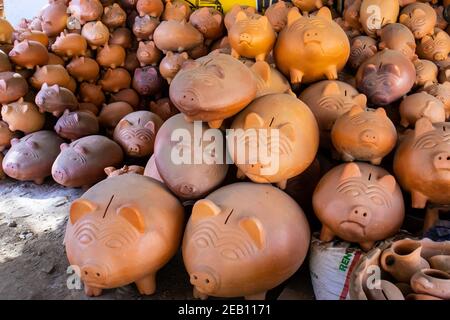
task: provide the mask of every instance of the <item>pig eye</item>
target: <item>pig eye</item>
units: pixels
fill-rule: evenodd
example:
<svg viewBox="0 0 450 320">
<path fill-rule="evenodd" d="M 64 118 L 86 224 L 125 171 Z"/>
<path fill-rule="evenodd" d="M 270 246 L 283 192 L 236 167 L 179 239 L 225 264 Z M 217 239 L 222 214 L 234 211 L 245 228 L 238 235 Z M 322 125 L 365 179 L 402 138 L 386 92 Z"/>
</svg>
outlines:
<svg viewBox="0 0 450 320">
<path fill-rule="evenodd" d="M 208 241 L 206 239 L 202 238 L 201 238 L 197 240 L 196 241 L 196 245 L 200 248 L 207 248 L 208 246 Z"/>
<path fill-rule="evenodd" d="M 356 197 L 360 195 L 360 192 L 356 190 L 347 190 L 349 191 L 345 192 L 345 194 L 353 197 Z"/>
<path fill-rule="evenodd" d="M 229 249 L 226 249 L 221 252 L 222 256 L 231 260 L 238 260 L 239 258 L 238 254 L 233 250 Z"/>
<path fill-rule="evenodd" d="M 125 140 L 129 140 L 132 139 L 132 135 L 128 134 L 124 134 L 126 135 L 123 135 L 123 137 Z"/>
<path fill-rule="evenodd" d="M 122 242 L 116 239 L 110 239 L 112 240 L 108 240 L 105 244 L 107 247 L 112 248 L 118 248 L 122 247 Z"/>
<path fill-rule="evenodd" d="M 379 206 L 383 206 L 384 205 L 384 201 L 381 197 L 377 196 L 373 196 L 369 199 L 371 199 L 373 203 Z"/>
<path fill-rule="evenodd" d="M 84 234 L 79 237 L 79 241 L 83 244 L 87 245 L 88 244 L 92 241 L 93 241 L 93 238 L 90 236 L 86 234 Z"/>
</svg>

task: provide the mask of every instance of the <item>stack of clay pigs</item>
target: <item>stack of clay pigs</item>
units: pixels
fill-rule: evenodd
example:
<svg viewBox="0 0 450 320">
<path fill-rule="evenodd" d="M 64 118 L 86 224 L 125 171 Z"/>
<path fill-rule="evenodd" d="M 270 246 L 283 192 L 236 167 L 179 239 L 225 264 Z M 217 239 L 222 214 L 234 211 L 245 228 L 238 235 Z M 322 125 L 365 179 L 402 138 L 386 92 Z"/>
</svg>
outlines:
<svg viewBox="0 0 450 320">
<path fill-rule="evenodd" d="M 71 204 L 65 240 L 68 261 L 78 268 L 87 295 L 98 296 L 103 290 L 135 283 L 141 294 L 154 294 L 156 274 L 181 248 L 185 267 L 196 298 L 225 297 L 264 298 L 267 292 L 289 279 L 303 264 L 310 242 L 310 226 L 316 218 L 321 222 L 320 240 L 328 242 L 338 238 L 358 245 L 366 252 L 401 229 L 407 211 L 420 208 L 425 230 L 432 228 L 450 204 L 450 122 L 450 39 L 445 18 L 450 1 L 346 0 L 342 14 L 321 0 L 277 2 L 262 12 L 236 4 L 226 15 L 212 7 L 196 8 L 181 0 L 51 0 L 38 16 L 13 28 L 6 20 L 0 20 L 0 100 L 1 104 L 0 147 L 4 152 L 2 169 L 9 178 L 41 184 L 48 176 L 63 186 L 90 189 Z M 263 147 L 277 158 L 242 158 L 237 146 L 243 145 L 245 155 Z M 236 132 L 251 132 L 257 136 L 239 136 Z"/>
</svg>

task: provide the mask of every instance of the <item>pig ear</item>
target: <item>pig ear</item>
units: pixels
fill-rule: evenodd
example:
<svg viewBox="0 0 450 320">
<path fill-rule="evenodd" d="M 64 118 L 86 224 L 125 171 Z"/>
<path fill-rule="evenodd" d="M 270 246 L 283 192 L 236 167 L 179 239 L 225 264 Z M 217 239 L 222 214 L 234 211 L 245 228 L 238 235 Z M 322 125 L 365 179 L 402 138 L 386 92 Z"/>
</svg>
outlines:
<svg viewBox="0 0 450 320">
<path fill-rule="evenodd" d="M 41 90 L 44 90 L 48 88 L 48 85 L 45 81 L 41 87 Z"/>
<path fill-rule="evenodd" d="M 201 199 L 195 203 L 192 212 L 191 218 L 193 222 L 196 222 L 203 219 L 219 215 L 221 211 L 221 208 L 215 204 L 215 203 L 208 199 Z"/>
<path fill-rule="evenodd" d="M 378 49 L 377 49 L 376 45 L 370 45 L 369 48 L 373 53 L 377 53 Z"/>
<path fill-rule="evenodd" d="M 28 112 L 29 111 L 29 107 L 28 104 L 23 104 L 21 107 L 21 112 L 24 113 Z"/>
<path fill-rule="evenodd" d="M 181 57 L 187 60 L 188 58 L 189 60 L 189 56 L 187 52 L 184 52 L 180 54 Z"/>
<path fill-rule="evenodd" d="M 269 65 L 267 62 L 263 61 L 257 61 L 251 68 L 254 72 L 260 76 L 266 83 L 270 83 L 271 70 Z"/>
<path fill-rule="evenodd" d="M 434 101 L 428 101 L 426 104 L 426 105 L 422 112 L 422 115 L 430 119 L 433 117 L 433 107 L 435 107 L 436 106 Z M 442 113 L 442 121 L 438 121 L 440 122 L 444 122 L 445 120 L 445 112 L 444 108 L 441 107 Z"/>
<path fill-rule="evenodd" d="M 359 106 L 360 105 L 357 105 L 353 106 L 349 112 L 349 116 L 352 117 L 357 115 L 363 112 L 364 112 L 364 111 L 363 107 Z"/>
<path fill-rule="evenodd" d="M 432 87 L 435 85 L 432 81 L 426 81 L 424 85 L 423 86 L 424 89 Z"/>
<path fill-rule="evenodd" d="M 384 72 L 391 73 L 399 77 L 401 76 L 401 72 L 399 66 L 391 63 L 387 63 L 389 64 L 383 64 L 381 67 L 381 72 Z"/>
<path fill-rule="evenodd" d="M 247 14 L 243 11 L 242 10 L 238 12 L 235 19 L 235 22 L 243 21 L 248 20 Z"/>
<path fill-rule="evenodd" d="M 0 82 L 0 88 L 1 90 L 5 90 L 7 89 L 7 85 L 5 80 L 3 79 L 1 79 Z"/>
<path fill-rule="evenodd" d="M 12 138 L 14 139 L 11 139 L 10 144 L 13 145 L 14 145 L 20 142 L 20 139 L 16 138 Z"/>
<path fill-rule="evenodd" d="M 116 168 L 114 167 L 107 167 L 103 169 L 105 170 L 104 171 L 107 176 L 110 176 L 115 170 L 116 172 Z"/>
<path fill-rule="evenodd" d="M 295 141 L 296 136 L 295 135 L 295 129 L 294 127 L 291 123 L 287 123 L 280 126 L 279 127 L 280 134 L 281 134 L 285 136 L 290 140 L 293 141 Z"/>
<path fill-rule="evenodd" d="M 222 17 L 220 14 L 214 14 L 213 17 L 214 21 L 215 19 L 217 23 L 220 24 L 221 24 L 223 18 Z"/>
<path fill-rule="evenodd" d="M 133 206 L 129 205 L 125 205 L 117 209 L 116 213 L 124 218 L 134 227 L 141 233 L 145 233 L 145 221 L 143 216 L 140 211 L 140 210 Z"/>
<path fill-rule="evenodd" d="M 336 95 L 340 94 L 340 90 L 338 85 L 336 82 L 332 81 L 333 82 L 328 83 L 324 88 L 322 92 L 322 95 L 325 96 Z"/>
<path fill-rule="evenodd" d="M 172 51 L 168 51 L 166 54 L 166 57 L 170 57 L 169 58 L 173 56 L 173 52 Z"/>
<path fill-rule="evenodd" d="M 361 172 L 357 164 L 353 163 L 349 163 L 345 165 L 344 169 L 340 178 L 340 181 L 343 181 L 352 178 L 357 178 L 362 176 L 361 173 Z"/>
<path fill-rule="evenodd" d="M 262 128 L 264 125 L 264 119 L 260 117 L 257 113 L 253 112 L 252 112 L 248 114 L 245 119 L 244 129 L 257 128 Z"/>
<path fill-rule="evenodd" d="M 395 178 L 391 175 L 386 175 L 378 180 L 378 183 L 384 187 L 390 194 L 394 193 L 394 192 L 396 188 L 396 182 Z"/>
<path fill-rule="evenodd" d="M 367 104 L 367 97 L 363 94 L 359 94 L 354 97 L 353 98 L 353 103 L 358 106 L 362 108 L 364 108 Z"/>
<path fill-rule="evenodd" d="M 264 30 L 267 30 L 268 27 L 271 26 L 269 21 L 267 17 L 265 16 L 263 16 L 259 18 L 259 22 L 261 26 L 262 26 Z"/>
<path fill-rule="evenodd" d="M 239 221 L 239 225 L 250 237 L 255 244 L 260 250 L 264 248 L 265 241 L 264 240 L 265 238 L 264 233 L 264 229 L 260 220 L 254 217 L 245 217 Z"/>
<path fill-rule="evenodd" d="M 408 21 L 409 17 L 409 15 L 408 15 L 404 13 L 400 15 L 399 19 L 400 23 L 404 24 Z"/>
<path fill-rule="evenodd" d="M 372 64 L 369 64 L 365 66 L 363 72 L 363 76 L 366 76 L 370 74 L 375 73 L 377 72 L 377 68 L 376 65 Z"/>
<path fill-rule="evenodd" d="M 26 144 L 32 149 L 36 149 L 38 148 L 38 144 L 34 141 L 26 141 Z"/>
<path fill-rule="evenodd" d="M 412 13 L 414 16 L 421 17 L 425 17 L 426 15 L 425 11 L 424 11 L 420 8 L 415 8 Z"/>
<path fill-rule="evenodd" d="M 60 150 L 62 151 L 69 147 L 69 144 L 65 143 L 62 143 L 60 146 Z"/>
<path fill-rule="evenodd" d="M 316 15 L 317 17 L 321 17 L 327 20 L 332 21 L 332 16 L 331 11 L 327 8 L 329 7 L 322 7 L 317 13 Z"/>
<path fill-rule="evenodd" d="M 421 44 L 425 44 L 427 42 L 432 40 L 431 36 L 427 35 L 425 36 L 421 39 Z"/>
<path fill-rule="evenodd" d="M 73 225 L 74 224 L 87 214 L 90 213 L 94 212 L 97 208 L 98 206 L 94 203 L 86 199 L 84 199 L 80 198 L 72 202 L 70 209 L 70 221 Z"/>
<path fill-rule="evenodd" d="M 74 150 L 78 153 L 82 155 L 86 155 L 88 152 L 88 150 L 84 147 L 77 144 L 74 148 Z"/>
<path fill-rule="evenodd" d="M 385 42 L 381 41 L 383 42 L 378 43 L 380 44 L 378 45 L 380 50 L 383 50 L 387 47 Z"/>
<path fill-rule="evenodd" d="M 411 49 L 415 51 L 416 49 L 416 43 L 414 42 L 407 42 L 407 44 Z"/>
<path fill-rule="evenodd" d="M 210 65 L 206 67 L 209 72 L 211 72 L 217 76 L 218 78 L 223 79 L 225 78 L 225 73 L 222 67 L 218 65 Z"/>
<path fill-rule="evenodd" d="M 287 20 L 287 25 L 290 26 L 296 21 L 300 19 L 302 16 L 299 11 L 297 7 L 293 7 L 288 11 Z"/>
<path fill-rule="evenodd" d="M 354 45 L 358 47 L 361 47 L 363 45 L 361 40 L 360 39 L 356 39 L 354 40 L 352 45 Z"/>
<path fill-rule="evenodd" d="M 377 108 L 375 111 L 375 113 L 384 117 L 388 117 L 387 116 L 386 112 L 384 108 Z"/>
<path fill-rule="evenodd" d="M 193 69 L 199 66 L 199 63 L 194 60 L 189 60 L 185 61 L 182 65 L 182 68 L 180 69 L 184 70 L 188 70 Z"/>
<path fill-rule="evenodd" d="M 151 131 L 151 132 L 155 132 L 156 131 L 156 127 L 154 122 L 150 120 L 151 121 L 149 121 L 144 125 L 144 129 L 145 128 Z"/>
<path fill-rule="evenodd" d="M 418 137 L 426 133 L 434 130 L 433 124 L 431 122 L 428 118 L 421 118 L 415 122 L 415 137 Z"/>
<path fill-rule="evenodd" d="M 120 128 L 124 128 L 128 127 L 132 125 L 129 121 L 125 119 L 121 119 L 118 124 L 119 129 Z"/>
</svg>

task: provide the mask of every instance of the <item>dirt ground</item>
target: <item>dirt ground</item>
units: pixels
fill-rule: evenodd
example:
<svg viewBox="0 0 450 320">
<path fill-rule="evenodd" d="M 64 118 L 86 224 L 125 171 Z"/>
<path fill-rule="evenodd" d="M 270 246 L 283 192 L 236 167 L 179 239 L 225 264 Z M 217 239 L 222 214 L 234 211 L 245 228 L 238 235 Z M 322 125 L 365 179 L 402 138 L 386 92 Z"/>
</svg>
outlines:
<svg viewBox="0 0 450 320">
<path fill-rule="evenodd" d="M 70 203 L 84 192 L 79 189 L 71 189 L 62 187 L 51 181 L 39 186 L 29 182 L 24 183 L 7 179 L 0 181 L 0 299 L 87 299 L 82 289 L 69 289 L 67 283 L 71 276 L 67 271 L 68 267 L 63 241 L 68 212 Z M 149 297 L 140 296 L 134 285 L 105 291 L 103 295 L 96 299 L 192 299 L 192 288 L 188 280 L 188 276 L 184 268 L 180 252 L 172 261 L 157 274 L 157 293 Z M 269 292 L 268 298 L 275 299 L 281 294 L 282 299 L 314 299 L 307 268 L 305 266 L 300 272 L 283 285 Z"/>
</svg>

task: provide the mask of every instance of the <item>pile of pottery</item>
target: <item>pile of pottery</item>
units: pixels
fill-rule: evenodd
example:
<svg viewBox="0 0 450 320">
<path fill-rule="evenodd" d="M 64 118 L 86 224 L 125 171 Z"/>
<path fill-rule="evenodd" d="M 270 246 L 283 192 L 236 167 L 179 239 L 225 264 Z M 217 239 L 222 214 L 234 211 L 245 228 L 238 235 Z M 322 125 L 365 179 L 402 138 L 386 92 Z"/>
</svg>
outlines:
<svg viewBox="0 0 450 320">
<path fill-rule="evenodd" d="M 117 287 L 135 282 L 143 295 L 155 292 L 155 274 L 177 252 L 182 238 L 183 259 L 197 298 L 209 296 L 260 298 L 269 290 L 286 281 L 301 265 L 309 248 L 310 230 L 305 215 L 322 223 L 320 241 L 332 241 L 335 237 L 360 245 L 365 252 L 374 248 L 378 242 L 397 234 L 411 208 L 426 209 L 424 229 L 432 228 L 450 205 L 450 121 L 450 38 L 444 12 L 450 1 L 346 0 L 342 12 L 319 1 L 276 2 L 263 12 L 237 4 L 224 14 L 219 7 L 197 7 L 182 0 L 51 0 L 35 19 L 23 20 L 15 30 L 6 20 L 0 19 L 0 101 L 3 105 L 0 124 L 0 148 L 7 150 L 1 165 L 5 174 L 13 179 L 42 183 L 49 175 L 62 186 L 91 188 L 71 206 L 66 236 L 67 255 L 71 264 L 79 266 L 87 295 L 99 295 L 102 289 Z M 185 230 L 183 205 L 195 204 Z M 118 230 L 113 235 L 95 234 L 107 230 Z M 258 152 L 265 149 L 270 159 Z"/>
</svg>

